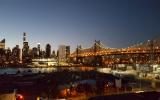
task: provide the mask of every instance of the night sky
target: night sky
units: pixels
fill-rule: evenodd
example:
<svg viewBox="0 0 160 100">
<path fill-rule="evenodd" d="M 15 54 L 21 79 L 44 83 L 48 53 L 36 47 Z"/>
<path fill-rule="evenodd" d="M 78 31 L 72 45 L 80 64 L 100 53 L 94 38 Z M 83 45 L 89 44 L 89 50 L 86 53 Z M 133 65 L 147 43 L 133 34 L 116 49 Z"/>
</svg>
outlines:
<svg viewBox="0 0 160 100">
<path fill-rule="evenodd" d="M 31 47 L 35 46 L 39 43 L 45 47 L 46 44 L 49 43 L 52 45 L 52 49 L 57 49 L 58 45 L 64 44 L 67 45 L 71 45 L 72 50 L 74 50 L 76 46 L 81 44 L 83 48 L 89 47 L 93 44 L 94 40 L 101 40 L 103 44 L 107 47 L 115 47 L 119 48 L 122 47 L 126 47 L 130 45 L 148 40 L 160 36 L 160 0 L 0 0 L 0 39 L 6 38 L 6 46 L 11 48 L 17 44 L 22 45 L 22 38 L 23 32 L 28 33 L 28 40 Z"/>
</svg>

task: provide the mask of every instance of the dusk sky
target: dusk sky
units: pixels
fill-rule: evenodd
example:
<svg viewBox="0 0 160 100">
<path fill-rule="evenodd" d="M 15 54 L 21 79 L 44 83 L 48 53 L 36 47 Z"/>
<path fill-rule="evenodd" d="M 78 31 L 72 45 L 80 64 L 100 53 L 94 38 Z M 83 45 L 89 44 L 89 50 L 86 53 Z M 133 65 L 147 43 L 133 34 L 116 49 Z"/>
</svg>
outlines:
<svg viewBox="0 0 160 100">
<path fill-rule="evenodd" d="M 17 44 L 22 45 L 22 38 L 23 32 L 28 33 L 28 40 L 31 47 L 35 46 L 39 43 L 44 46 L 48 43 L 52 44 L 52 49 L 57 49 L 58 45 L 64 44 L 71 46 L 72 50 L 74 50 L 76 46 L 81 44 L 83 48 L 84 47 L 89 47 L 93 44 L 94 40 L 101 40 L 103 44 L 109 47 L 126 47 L 130 45 L 160 36 L 160 0 L 0 0 L 0 39 L 6 38 L 6 46 L 11 48 Z"/>
</svg>

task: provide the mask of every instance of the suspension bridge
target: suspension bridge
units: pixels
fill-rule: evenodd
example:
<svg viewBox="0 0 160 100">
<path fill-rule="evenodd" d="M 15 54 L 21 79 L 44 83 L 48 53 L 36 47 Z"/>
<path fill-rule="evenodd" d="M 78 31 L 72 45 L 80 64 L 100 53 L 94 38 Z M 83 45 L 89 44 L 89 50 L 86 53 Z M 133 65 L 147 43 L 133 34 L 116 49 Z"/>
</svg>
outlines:
<svg viewBox="0 0 160 100">
<path fill-rule="evenodd" d="M 91 47 L 87 48 L 82 48 L 82 46 L 77 46 L 76 50 L 70 55 L 70 58 L 72 62 L 81 63 L 97 63 L 101 65 L 102 64 L 106 64 L 123 63 L 140 63 L 138 64 L 144 63 L 142 64 L 151 63 L 160 63 L 160 38 L 156 38 L 158 39 L 149 40 L 136 44 L 130 46 L 125 48 L 115 48 L 107 47 L 100 41 L 95 40 L 93 45 Z"/>
</svg>

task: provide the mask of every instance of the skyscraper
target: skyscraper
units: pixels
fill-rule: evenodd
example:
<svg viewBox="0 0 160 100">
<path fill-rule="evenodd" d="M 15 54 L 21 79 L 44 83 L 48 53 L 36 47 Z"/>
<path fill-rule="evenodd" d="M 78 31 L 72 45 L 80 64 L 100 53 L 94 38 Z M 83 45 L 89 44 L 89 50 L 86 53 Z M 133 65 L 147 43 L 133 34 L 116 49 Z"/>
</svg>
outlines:
<svg viewBox="0 0 160 100">
<path fill-rule="evenodd" d="M 41 56 L 41 49 L 40 51 L 41 47 L 40 49 L 40 43 L 37 43 L 37 52 L 39 59 Z"/>
<path fill-rule="evenodd" d="M 66 46 L 66 56 L 67 58 L 70 54 L 70 46 Z"/>
<path fill-rule="evenodd" d="M 0 41 L 0 49 L 5 49 L 5 39 L 4 39 Z"/>
<path fill-rule="evenodd" d="M 51 56 L 52 58 L 56 58 L 56 54 L 55 50 L 53 50 Z"/>
<path fill-rule="evenodd" d="M 17 46 L 13 48 L 12 51 L 12 57 L 14 62 L 18 63 L 20 60 L 20 50 L 19 45 L 15 45 Z"/>
<path fill-rule="evenodd" d="M 5 39 L 4 39 L 0 41 L 0 64 L 4 63 L 5 61 L 5 56 L 6 58 L 5 51 Z"/>
<path fill-rule="evenodd" d="M 46 46 L 46 58 L 50 58 L 51 56 L 51 46 L 52 45 L 48 44 Z"/>
<path fill-rule="evenodd" d="M 38 50 L 35 46 L 33 49 L 32 47 L 32 54 L 31 52 L 32 58 L 33 59 L 34 59 L 38 57 Z"/>
<path fill-rule="evenodd" d="M 22 59 L 24 63 L 27 63 L 30 58 L 29 57 L 29 46 L 27 41 L 26 40 L 26 33 L 24 31 L 23 36 L 23 44 L 22 55 Z"/>
<path fill-rule="evenodd" d="M 66 61 L 70 60 L 69 59 L 70 51 L 70 46 L 66 46 Z"/>
<path fill-rule="evenodd" d="M 10 63 L 12 59 L 10 58 L 12 58 L 11 54 L 12 55 L 11 49 L 9 48 L 8 47 L 5 51 L 6 60 L 9 64 Z"/>
<path fill-rule="evenodd" d="M 58 51 L 58 57 L 59 61 L 66 62 L 68 57 L 69 57 L 70 53 L 70 46 L 62 45 L 60 45 Z"/>
</svg>

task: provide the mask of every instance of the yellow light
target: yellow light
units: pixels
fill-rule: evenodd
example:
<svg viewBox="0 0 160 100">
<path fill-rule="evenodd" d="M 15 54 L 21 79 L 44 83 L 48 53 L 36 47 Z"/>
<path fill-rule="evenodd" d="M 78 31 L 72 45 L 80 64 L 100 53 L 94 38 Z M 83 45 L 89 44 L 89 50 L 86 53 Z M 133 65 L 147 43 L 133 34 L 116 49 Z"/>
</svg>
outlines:
<svg viewBox="0 0 160 100">
<path fill-rule="evenodd" d="M 143 93 L 145 91 L 137 91 L 134 93 Z"/>
</svg>

